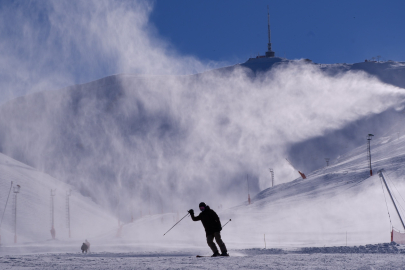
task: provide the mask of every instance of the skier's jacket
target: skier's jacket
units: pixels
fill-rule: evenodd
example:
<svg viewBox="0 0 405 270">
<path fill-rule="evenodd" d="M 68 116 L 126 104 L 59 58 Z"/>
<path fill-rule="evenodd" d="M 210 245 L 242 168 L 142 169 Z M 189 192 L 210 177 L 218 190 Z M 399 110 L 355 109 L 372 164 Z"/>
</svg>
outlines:
<svg viewBox="0 0 405 270">
<path fill-rule="evenodd" d="M 206 232 L 206 235 L 212 235 L 216 232 L 220 232 L 222 230 L 222 226 L 219 218 L 215 211 L 213 210 L 207 205 L 204 211 L 202 211 L 199 215 L 195 217 L 193 212 L 190 213 L 193 221 L 197 221 L 201 220 Z"/>
</svg>

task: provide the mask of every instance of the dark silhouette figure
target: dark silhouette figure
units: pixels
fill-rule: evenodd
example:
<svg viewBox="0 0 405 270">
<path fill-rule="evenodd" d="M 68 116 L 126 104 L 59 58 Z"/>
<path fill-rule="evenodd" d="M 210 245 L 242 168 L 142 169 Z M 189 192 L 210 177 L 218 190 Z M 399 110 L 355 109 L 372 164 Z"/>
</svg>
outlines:
<svg viewBox="0 0 405 270">
<path fill-rule="evenodd" d="M 87 238 L 84 243 L 83 243 L 81 247 L 82 253 L 86 252 L 85 253 L 91 252 L 90 251 L 90 244 L 87 240 Z"/>
<path fill-rule="evenodd" d="M 194 217 L 194 210 L 190 208 L 189 212 L 193 221 L 201 221 L 205 229 L 206 233 L 207 243 L 213 252 L 213 257 L 220 256 L 229 256 L 225 245 L 221 238 L 220 232 L 222 229 L 221 223 L 219 218 L 215 211 L 213 210 L 202 201 L 199 206 L 201 212 L 198 216 Z M 218 249 L 214 242 L 215 237 L 216 242 L 220 248 L 222 254 L 219 254 Z"/>
</svg>

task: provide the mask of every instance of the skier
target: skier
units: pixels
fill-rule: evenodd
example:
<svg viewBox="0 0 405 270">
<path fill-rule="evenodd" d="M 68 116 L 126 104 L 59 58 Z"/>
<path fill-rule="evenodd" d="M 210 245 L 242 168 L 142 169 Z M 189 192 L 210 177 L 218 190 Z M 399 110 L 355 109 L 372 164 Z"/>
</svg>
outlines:
<svg viewBox="0 0 405 270">
<path fill-rule="evenodd" d="M 87 253 L 88 248 L 86 244 L 84 243 L 83 242 L 81 247 L 82 253 L 86 252 Z"/>
<path fill-rule="evenodd" d="M 82 253 L 86 252 L 86 253 L 90 252 L 90 244 L 87 240 L 87 238 L 84 243 L 83 243 L 81 247 Z"/>
<path fill-rule="evenodd" d="M 222 229 L 221 223 L 219 218 L 215 211 L 214 211 L 202 201 L 199 206 L 201 212 L 196 218 L 194 215 L 194 210 L 190 208 L 189 212 L 193 221 L 197 221 L 201 220 L 206 232 L 207 243 L 213 252 L 212 257 L 221 256 L 229 256 L 225 245 L 221 238 L 220 232 Z M 214 242 L 214 237 L 221 250 L 221 254 L 219 254 L 218 249 Z"/>
</svg>

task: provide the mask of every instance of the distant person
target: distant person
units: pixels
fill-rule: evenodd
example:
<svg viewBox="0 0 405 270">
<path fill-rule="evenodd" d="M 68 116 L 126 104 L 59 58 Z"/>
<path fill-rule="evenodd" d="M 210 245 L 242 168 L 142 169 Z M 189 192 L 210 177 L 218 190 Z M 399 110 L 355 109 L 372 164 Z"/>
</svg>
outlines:
<svg viewBox="0 0 405 270">
<path fill-rule="evenodd" d="M 82 253 L 87 253 L 88 249 L 87 245 L 84 243 L 83 242 L 81 247 Z"/>
<path fill-rule="evenodd" d="M 86 252 L 85 253 L 91 252 L 90 251 L 90 244 L 87 240 L 87 238 L 84 243 L 83 243 L 81 247 L 82 253 Z"/>
<path fill-rule="evenodd" d="M 212 257 L 221 256 L 229 256 L 225 245 L 221 238 L 220 232 L 222 229 L 221 223 L 219 218 L 215 211 L 214 211 L 202 201 L 199 206 L 201 212 L 196 218 L 194 215 L 194 210 L 190 208 L 189 212 L 193 221 L 197 221 L 201 220 L 202 223 L 206 232 L 207 243 L 213 252 Z M 214 242 L 215 237 L 216 242 L 220 248 L 222 254 L 219 254 L 217 246 Z"/>
</svg>

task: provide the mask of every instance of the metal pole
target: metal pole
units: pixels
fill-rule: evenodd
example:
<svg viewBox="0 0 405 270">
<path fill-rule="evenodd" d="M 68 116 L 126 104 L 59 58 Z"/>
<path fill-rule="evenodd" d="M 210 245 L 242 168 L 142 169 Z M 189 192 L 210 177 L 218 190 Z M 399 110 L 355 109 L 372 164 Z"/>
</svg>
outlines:
<svg viewBox="0 0 405 270">
<path fill-rule="evenodd" d="M 67 225 L 69 232 L 69 238 L 71 238 L 71 234 L 70 219 L 70 200 L 71 190 L 67 191 L 66 192 L 66 203 L 67 219 Z"/>
<path fill-rule="evenodd" d="M 271 50 L 270 43 L 271 45 L 271 38 L 270 27 L 269 12 L 269 6 L 267 6 L 268 12 L 268 42 L 269 48 L 267 49 Z"/>
<path fill-rule="evenodd" d="M 51 195 L 50 193 L 51 197 L 51 230 L 50 230 L 53 241 L 55 238 L 55 234 L 56 236 L 54 226 L 54 198 L 56 189 L 52 190 L 51 188 Z"/>
<path fill-rule="evenodd" d="M 270 169 L 271 177 L 271 181 L 272 185 L 271 185 L 273 188 L 274 184 L 274 170 L 270 168 L 269 171 Z"/>
<path fill-rule="evenodd" d="M 13 183 L 13 181 L 11 181 L 11 184 L 8 195 L 5 206 L 3 212 L 2 217 L 0 223 L 0 232 L 1 232 L 1 228 L 3 219 L 4 217 L 5 211 L 7 207 L 8 202 L 12 187 Z M 1 243 L 1 234 L 0 235 L 0 245 Z"/>
<path fill-rule="evenodd" d="M 54 228 L 54 198 L 52 194 L 51 195 L 51 214 L 52 212 L 51 217 L 51 228 Z"/>
<path fill-rule="evenodd" d="M 14 243 L 17 243 L 17 232 L 16 234 L 17 230 L 16 232 L 17 228 L 17 193 L 15 193 L 15 199 L 14 197 L 15 201 L 14 214 L 14 233 L 15 231 L 14 239 Z"/>
<path fill-rule="evenodd" d="M 13 189 L 14 195 L 14 233 L 15 231 L 14 239 L 14 243 L 17 243 L 17 196 L 20 190 L 20 185 L 16 185 Z"/>
<path fill-rule="evenodd" d="M 70 219 L 70 199 L 68 195 L 68 224 L 69 234 L 69 238 L 71 238 L 71 234 Z"/>
<path fill-rule="evenodd" d="M 220 228 L 224 228 L 231 220 L 231 219 L 226 223 Z"/>
<path fill-rule="evenodd" d="M 247 180 L 248 194 L 248 203 L 250 206 L 251 201 L 250 196 L 249 187 L 248 174 L 247 175 Z"/>
<path fill-rule="evenodd" d="M 149 186 L 148 189 L 148 207 L 149 215 L 151 215 L 150 206 L 150 195 Z"/>
<path fill-rule="evenodd" d="M 368 149 L 367 148 L 368 152 L 369 166 L 370 172 L 370 176 L 372 176 L 372 172 L 371 159 L 371 150 L 370 141 L 372 140 L 372 136 L 375 136 L 372 134 L 368 134 L 368 139 L 367 137 L 368 145 L 367 143 Z"/>
<path fill-rule="evenodd" d="M 190 214 L 188 212 L 186 215 L 175 224 L 162 236 L 166 236 L 164 235 L 166 234 L 173 228 L 182 220 L 187 216 Z"/>
<path fill-rule="evenodd" d="M 389 189 L 384 176 L 382 170 L 379 171 L 379 176 L 382 178 L 388 192 L 393 203 L 400 220 L 403 226 L 403 227 L 405 231 L 405 225 L 403 221 L 396 205 Z"/>
</svg>

